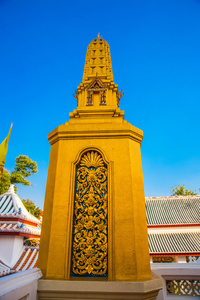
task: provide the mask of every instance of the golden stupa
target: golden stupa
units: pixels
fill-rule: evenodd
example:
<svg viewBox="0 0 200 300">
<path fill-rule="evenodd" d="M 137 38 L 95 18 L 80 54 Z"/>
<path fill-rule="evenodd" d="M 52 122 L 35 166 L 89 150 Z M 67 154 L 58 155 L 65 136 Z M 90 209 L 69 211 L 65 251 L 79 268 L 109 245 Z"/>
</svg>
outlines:
<svg viewBox="0 0 200 300">
<path fill-rule="evenodd" d="M 69 114 L 70 120 L 52 131 L 48 137 L 51 147 L 50 158 L 45 199 L 43 221 L 38 265 L 46 279 L 67 280 L 88 280 L 92 279 L 110 281 L 147 281 L 151 279 L 146 217 L 142 166 L 140 149 L 144 132 L 124 120 L 124 112 L 119 107 L 123 91 L 118 91 L 118 85 L 114 83 L 109 44 L 99 36 L 88 45 L 82 82 L 77 88 L 74 95 L 77 101 L 77 108 Z"/>
</svg>

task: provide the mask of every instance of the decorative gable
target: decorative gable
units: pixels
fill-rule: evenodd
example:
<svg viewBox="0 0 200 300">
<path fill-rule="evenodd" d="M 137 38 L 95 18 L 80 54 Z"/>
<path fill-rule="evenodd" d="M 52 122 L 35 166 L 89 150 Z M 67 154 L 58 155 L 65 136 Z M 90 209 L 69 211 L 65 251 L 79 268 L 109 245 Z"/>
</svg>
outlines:
<svg viewBox="0 0 200 300">
<path fill-rule="evenodd" d="M 87 90 L 98 91 L 103 90 L 101 89 L 105 90 L 107 86 L 106 85 L 98 76 L 98 74 L 96 74 L 96 76 L 87 86 Z"/>
</svg>

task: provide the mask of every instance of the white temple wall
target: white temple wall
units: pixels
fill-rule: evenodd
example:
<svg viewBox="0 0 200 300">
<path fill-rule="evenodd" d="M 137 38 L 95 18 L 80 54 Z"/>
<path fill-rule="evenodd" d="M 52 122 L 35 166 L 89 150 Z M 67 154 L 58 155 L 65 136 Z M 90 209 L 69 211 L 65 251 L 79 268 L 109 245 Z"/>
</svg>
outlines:
<svg viewBox="0 0 200 300">
<path fill-rule="evenodd" d="M 178 256 L 177 259 L 178 259 L 178 263 L 187 263 L 186 258 L 186 256 Z"/>
<path fill-rule="evenodd" d="M 24 249 L 23 244 L 24 239 L 23 236 L 0 236 L 0 260 L 1 260 L 10 267 L 12 268 L 15 264 L 21 255 Z"/>
</svg>

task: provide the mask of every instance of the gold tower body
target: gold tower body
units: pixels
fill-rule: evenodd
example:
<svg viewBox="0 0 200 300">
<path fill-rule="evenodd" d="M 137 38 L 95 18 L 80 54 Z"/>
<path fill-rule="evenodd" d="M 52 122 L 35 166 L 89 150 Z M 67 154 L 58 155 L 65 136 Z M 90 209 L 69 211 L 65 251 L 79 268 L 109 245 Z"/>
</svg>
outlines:
<svg viewBox="0 0 200 300">
<path fill-rule="evenodd" d="M 63 279 L 67 280 L 79 278 L 88 279 L 94 278 L 112 281 L 149 281 L 151 277 L 147 230 L 142 165 L 140 148 L 143 136 L 143 132 L 124 120 L 124 112 L 119 109 L 120 99 L 123 93 L 114 82 L 111 62 L 110 49 L 106 41 L 99 37 L 88 45 L 82 82 L 73 96 L 77 99 L 77 107 L 70 115 L 70 120 L 52 131 L 48 137 L 51 147 L 50 158 L 45 199 L 41 241 L 39 255 L 38 266 L 42 271 L 44 277 L 48 279 Z"/>
</svg>

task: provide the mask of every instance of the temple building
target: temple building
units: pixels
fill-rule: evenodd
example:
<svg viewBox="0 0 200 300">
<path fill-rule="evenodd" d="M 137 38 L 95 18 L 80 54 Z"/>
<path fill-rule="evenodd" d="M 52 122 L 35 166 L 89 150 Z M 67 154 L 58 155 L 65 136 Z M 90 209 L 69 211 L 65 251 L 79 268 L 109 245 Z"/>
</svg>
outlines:
<svg viewBox="0 0 200 300">
<path fill-rule="evenodd" d="M 148 230 L 149 248 L 152 263 L 161 263 L 159 262 L 168 263 L 177 262 L 181 263 L 192 262 L 198 262 L 200 254 L 200 196 L 195 195 L 193 196 L 182 196 L 160 197 L 152 197 L 146 198 L 146 206 Z"/>
<path fill-rule="evenodd" d="M 0 196 L 0 277 L 17 272 L 26 270 L 36 268 L 38 258 L 39 244 L 41 229 L 41 221 L 29 213 L 24 206 L 21 200 L 14 191 L 14 187 L 15 186 L 11 185 L 8 191 L 4 194 Z"/>
</svg>

